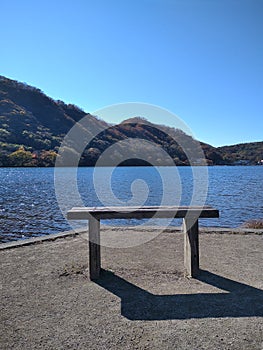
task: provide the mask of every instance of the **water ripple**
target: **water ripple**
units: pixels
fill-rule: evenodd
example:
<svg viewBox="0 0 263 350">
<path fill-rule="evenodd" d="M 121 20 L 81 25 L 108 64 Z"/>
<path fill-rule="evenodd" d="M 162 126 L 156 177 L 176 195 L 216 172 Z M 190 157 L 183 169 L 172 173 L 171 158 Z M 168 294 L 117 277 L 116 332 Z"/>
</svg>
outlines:
<svg viewBox="0 0 263 350">
<path fill-rule="evenodd" d="M 58 206 L 55 194 L 52 168 L 0 168 L 1 181 L 0 186 L 0 241 L 5 242 L 35 236 L 52 234 L 71 229 L 68 223 L 63 216 Z M 263 167 L 209 167 L 209 187 L 207 203 L 219 209 L 221 214 L 219 219 L 200 220 L 200 225 L 231 227 L 236 227 L 248 220 L 263 218 L 263 193 L 262 189 Z M 157 171 L 153 168 L 135 167 L 114 169 L 112 181 L 112 190 L 116 197 L 127 202 L 131 197 L 131 184 L 136 180 L 140 179 L 146 182 L 149 189 L 149 194 L 145 205 L 159 205 L 162 197 L 162 183 Z M 78 172 L 78 187 L 84 203 L 89 206 L 96 206 L 101 204 L 93 186 L 93 168 L 80 168 Z M 190 167 L 178 167 L 182 189 L 181 205 L 190 205 L 193 183 Z M 65 196 L 70 202 L 71 194 L 70 185 L 67 180 L 67 172 L 71 170 L 64 168 Z M 136 220 L 116 220 L 111 223 L 108 219 L 107 223 L 118 225 L 129 224 L 136 224 Z M 175 193 L 171 192 L 166 205 L 174 203 Z M 180 220 L 173 220 L 172 225 L 182 224 Z M 156 220 L 156 225 L 162 224 L 161 220 Z M 164 170 L 169 174 L 170 169 L 168 167 Z M 103 180 L 103 168 L 101 168 L 101 177 Z"/>
</svg>

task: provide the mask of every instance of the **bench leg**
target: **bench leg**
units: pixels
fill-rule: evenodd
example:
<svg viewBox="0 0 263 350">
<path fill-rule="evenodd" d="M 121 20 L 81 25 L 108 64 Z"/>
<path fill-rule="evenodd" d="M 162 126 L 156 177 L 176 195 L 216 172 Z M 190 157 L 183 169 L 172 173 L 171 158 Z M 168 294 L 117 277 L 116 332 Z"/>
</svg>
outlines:
<svg viewBox="0 0 263 350">
<path fill-rule="evenodd" d="M 198 228 L 198 221 L 197 219 L 193 226 L 192 223 L 191 219 L 183 219 L 184 241 L 184 255 L 185 275 L 188 277 L 196 277 L 199 273 L 199 251 Z"/>
<path fill-rule="evenodd" d="M 96 218 L 93 218 L 89 219 L 89 257 L 90 279 L 94 280 L 99 278 L 101 266 L 100 242 L 100 220 L 94 219 Z"/>
</svg>

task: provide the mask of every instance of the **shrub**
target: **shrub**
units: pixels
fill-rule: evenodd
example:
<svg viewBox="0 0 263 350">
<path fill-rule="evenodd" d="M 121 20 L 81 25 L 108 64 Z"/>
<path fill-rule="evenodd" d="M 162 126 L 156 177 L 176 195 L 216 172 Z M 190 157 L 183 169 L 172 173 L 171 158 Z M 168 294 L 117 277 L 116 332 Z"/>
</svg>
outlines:
<svg viewBox="0 0 263 350">
<path fill-rule="evenodd" d="M 263 219 L 258 219 L 256 220 L 252 220 L 248 221 L 243 224 L 243 227 L 247 228 L 256 229 L 263 229 Z"/>
</svg>

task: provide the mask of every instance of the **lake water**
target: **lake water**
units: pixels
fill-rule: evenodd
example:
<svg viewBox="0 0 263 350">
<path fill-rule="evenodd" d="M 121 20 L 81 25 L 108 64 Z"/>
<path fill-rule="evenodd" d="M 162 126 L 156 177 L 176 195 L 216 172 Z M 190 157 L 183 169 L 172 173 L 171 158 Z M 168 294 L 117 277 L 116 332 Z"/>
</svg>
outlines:
<svg viewBox="0 0 263 350">
<path fill-rule="evenodd" d="M 181 205 L 198 204 L 204 201 L 220 210 L 220 219 L 200 219 L 200 226 L 238 227 L 250 219 L 263 219 L 263 193 L 262 189 L 263 171 L 263 166 L 237 166 L 233 167 L 219 166 L 217 167 L 208 167 L 208 192 L 206 197 L 205 184 L 205 177 L 200 177 L 201 183 L 198 196 L 193 202 L 192 196 L 195 185 L 193 173 L 190 167 L 165 168 L 141 167 L 96 168 L 95 176 L 93 168 L 79 168 L 77 175 L 77 184 L 80 196 L 84 205 L 90 206 L 107 205 L 132 205 L 136 204 L 153 205 Z M 59 189 L 57 189 L 59 200 L 58 205 L 54 183 L 54 168 L 0 168 L 0 199 L 0 238 L 2 242 L 36 236 L 56 233 L 72 229 L 60 210 L 65 212 L 73 206 L 77 206 L 72 184 L 72 168 L 58 168 Z M 136 224 L 138 220 L 115 220 L 111 222 L 102 222 L 117 225 Z M 174 219 L 170 225 L 177 225 L 182 222 Z M 156 220 L 153 224 L 162 225 L 162 220 Z M 94 176 L 96 180 L 96 188 L 94 188 Z M 77 226 L 84 225 L 78 222 Z"/>
</svg>

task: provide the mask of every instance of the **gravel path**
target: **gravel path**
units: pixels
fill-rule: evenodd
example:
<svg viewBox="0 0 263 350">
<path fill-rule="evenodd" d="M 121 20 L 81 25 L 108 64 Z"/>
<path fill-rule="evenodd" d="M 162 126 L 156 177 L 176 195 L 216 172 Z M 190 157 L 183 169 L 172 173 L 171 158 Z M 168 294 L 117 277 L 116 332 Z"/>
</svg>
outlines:
<svg viewBox="0 0 263 350">
<path fill-rule="evenodd" d="M 102 248 L 102 265 L 104 269 L 101 279 L 97 282 L 91 282 L 87 276 L 88 251 L 85 235 L 64 238 L 0 251 L 2 283 L 1 294 L 1 334 L 0 349 L 48 349 L 52 350 L 77 349 L 143 349 L 238 350 L 263 350 L 263 264 L 262 260 L 263 242 L 263 235 L 250 234 L 204 233 L 200 235 L 200 262 L 202 273 L 198 279 L 188 279 L 183 277 L 183 234 L 171 230 L 160 235 L 152 241 L 133 248 L 120 249 L 114 248 Z"/>
</svg>

